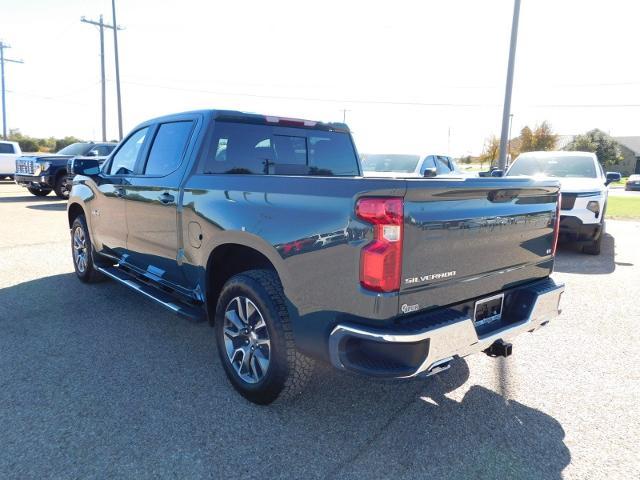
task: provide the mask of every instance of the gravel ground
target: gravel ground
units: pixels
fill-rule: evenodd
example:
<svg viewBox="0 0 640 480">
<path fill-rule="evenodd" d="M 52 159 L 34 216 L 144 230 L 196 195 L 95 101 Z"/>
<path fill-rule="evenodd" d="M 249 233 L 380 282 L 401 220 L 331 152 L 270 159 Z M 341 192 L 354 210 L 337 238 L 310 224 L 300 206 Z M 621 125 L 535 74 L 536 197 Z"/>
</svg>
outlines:
<svg viewBox="0 0 640 480">
<path fill-rule="evenodd" d="M 87 286 L 74 279 L 63 203 L 50 196 L 39 200 L 13 184 L 0 182 L 0 478 L 302 478 L 541 478 L 612 479 L 637 477 L 640 467 L 639 357 L 640 222 L 609 222 L 602 255 L 593 258 L 562 248 L 557 259 L 555 278 L 566 282 L 562 316 L 538 333 L 517 338 L 512 358 L 499 361 L 480 354 L 457 362 L 451 370 L 433 378 L 406 382 L 381 382 L 345 375 L 323 366 L 306 392 L 293 402 L 260 408 L 241 399 L 228 384 L 216 354 L 211 329 L 205 324 L 190 324 L 113 282 Z"/>
</svg>

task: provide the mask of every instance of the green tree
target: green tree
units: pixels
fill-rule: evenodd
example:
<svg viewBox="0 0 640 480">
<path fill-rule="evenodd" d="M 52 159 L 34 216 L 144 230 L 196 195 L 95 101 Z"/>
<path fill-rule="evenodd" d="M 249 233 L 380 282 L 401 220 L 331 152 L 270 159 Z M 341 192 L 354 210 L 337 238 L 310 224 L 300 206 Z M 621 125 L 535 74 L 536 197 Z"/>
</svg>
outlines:
<svg viewBox="0 0 640 480">
<path fill-rule="evenodd" d="M 555 149 L 557 144 L 558 139 L 558 135 L 553 132 L 551 127 L 549 123 L 544 120 L 541 124 L 537 125 L 533 133 L 533 141 L 536 151 L 550 151 Z"/>
<path fill-rule="evenodd" d="M 61 139 L 55 139 L 55 145 L 54 147 L 56 152 L 69 145 L 73 143 L 76 143 L 82 141 L 76 137 L 72 136 L 67 136 Z"/>
<path fill-rule="evenodd" d="M 616 164 L 623 160 L 623 156 L 618 142 L 604 132 L 598 129 L 593 129 L 581 135 L 577 135 L 565 148 L 565 150 L 576 151 L 583 151 L 594 152 L 597 156 L 599 161 L 606 167 Z"/>
<path fill-rule="evenodd" d="M 499 155 L 500 145 L 500 140 L 497 136 L 493 135 L 486 139 L 484 148 L 479 158 L 481 165 L 481 169 L 483 168 L 484 162 L 488 162 L 490 168 L 497 159 Z"/>
<path fill-rule="evenodd" d="M 530 127 L 526 126 L 522 128 L 520 135 L 520 146 L 519 153 L 525 152 L 532 151 L 534 150 L 534 142 L 533 133 Z"/>
<path fill-rule="evenodd" d="M 534 130 L 527 126 L 526 125 L 522 130 L 516 142 L 511 142 L 519 146 L 518 151 L 512 153 L 520 153 L 532 151 L 546 151 L 555 150 L 557 143 L 558 135 L 553 132 L 551 126 L 547 121 L 543 121 L 543 122 L 535 126 Z"/>
</svg>

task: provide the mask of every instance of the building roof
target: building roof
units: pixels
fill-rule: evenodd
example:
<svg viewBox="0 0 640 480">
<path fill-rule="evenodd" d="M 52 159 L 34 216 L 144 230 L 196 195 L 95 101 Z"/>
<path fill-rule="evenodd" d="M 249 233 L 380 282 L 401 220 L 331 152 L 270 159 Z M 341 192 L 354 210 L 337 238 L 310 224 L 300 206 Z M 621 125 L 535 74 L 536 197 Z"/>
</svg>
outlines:
<svg viewBox="0 0 640 480">
<path fill-rule="evenodd" d="M 616 141 L 630 150 L 636 155 L 640 155 L 640 136 L 616 136 L 618 137 L 613 137 Z"/>
</svg>

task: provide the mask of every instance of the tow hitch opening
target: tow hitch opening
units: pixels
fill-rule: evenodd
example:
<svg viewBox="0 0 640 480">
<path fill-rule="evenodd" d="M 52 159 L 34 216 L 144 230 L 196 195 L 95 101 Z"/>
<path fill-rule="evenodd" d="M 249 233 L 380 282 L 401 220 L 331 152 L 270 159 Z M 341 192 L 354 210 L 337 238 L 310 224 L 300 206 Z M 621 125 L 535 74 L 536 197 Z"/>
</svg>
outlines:
<svg viewBox="0 0 640 480">
<path fill-rule="evenodd" d="M 501 339 L 494 342 L 491 346 L 484 351 L 484 353 L 491 357 L 507 357 L 512 354 L 513 344 L 505 342 Z"/>
</svg>

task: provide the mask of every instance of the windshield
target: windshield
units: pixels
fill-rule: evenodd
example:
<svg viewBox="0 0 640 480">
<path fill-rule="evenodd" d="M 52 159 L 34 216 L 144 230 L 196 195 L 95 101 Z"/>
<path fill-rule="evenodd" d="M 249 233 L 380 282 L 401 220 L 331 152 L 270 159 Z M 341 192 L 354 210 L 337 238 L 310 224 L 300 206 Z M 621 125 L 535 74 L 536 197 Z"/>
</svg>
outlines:
<svg viewBox="0 0 640 480">
<path fill-rule="evenodd" d="M 554 177 L 573 177 L 578 178 L 582 177 L 593 178 L 597 178 L 596 166 L 591 156 L 546 156 L 542 157 L 538 156 L 521 156 L 517 158 L 508 172 L 507 176 L 533 176 L 540 175 Z"/>
<path fill-rule="evenodd" d="M 91 148 L 92 144 L 84 143 L 75 143 L 65 147 L 57 152 L 57 154 L 62 155 L 83 155 Z"/>
<path fill-rule="evenodd" d="M 381 154 L 380 154 L 362 154 L 362 162 L 363 170 L 367 171 L 382 172 L 393 172 L 410 173 L 414 172 L 420 159 L 418 155 Z"/>
</svg>

